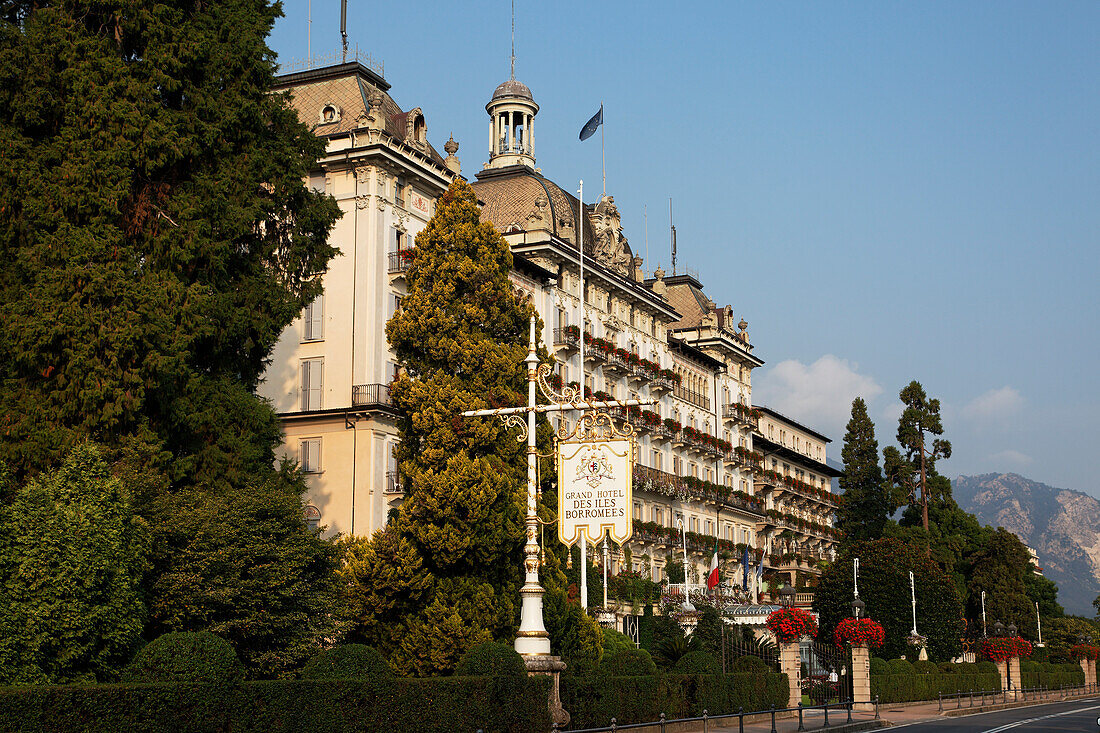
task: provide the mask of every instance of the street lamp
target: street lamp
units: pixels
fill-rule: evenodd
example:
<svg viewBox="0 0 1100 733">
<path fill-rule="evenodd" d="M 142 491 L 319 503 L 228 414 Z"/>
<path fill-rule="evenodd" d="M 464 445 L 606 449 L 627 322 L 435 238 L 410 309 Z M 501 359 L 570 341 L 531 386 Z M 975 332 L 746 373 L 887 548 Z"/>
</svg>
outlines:
<svg viewBox="0 0 1100 733">
<path fill-rule="evenodd" d="M 1005 627 L 1003 623 L 998 619 L 993 626 L 994 630 L 994 635 L 998 637 L 1004 636 Z"/>
<path fill-rule="evenodd" d="M 1017 631 L 1018 631 L 1017 627 L 1014 623 L 1010 623 L 1007 629 L 1007 636 L 1015 638 L 1017 635 Z"/>
<path fill-rule="evenodd" d="M 687 561 L 686 540 L 686 528 L 682 517 L 677 519 L 677 523 L 682 532 L 683 550 L 684 595 L 685 599 L 681 609 L 686 613 L 691 613 L 696 611 L 696 609 L 689 599 L 688 593 L 687 576 L 688 565 Z"/>
<path fill-rule="evenodd" d="M 785 583 L 778 593 L 780 597 L 780 603 L 784 608 L 788 608 L 792 607 L 794 601 L 795 591 L 791 586 Z"/>
<path fill-rule="evenodd" d="M 852 603 L 853 617 L 857 619 L 862 618 L 864 614 L 866 606 L 865 602 L 861 600 L 857 595 Z"/>
</svg>

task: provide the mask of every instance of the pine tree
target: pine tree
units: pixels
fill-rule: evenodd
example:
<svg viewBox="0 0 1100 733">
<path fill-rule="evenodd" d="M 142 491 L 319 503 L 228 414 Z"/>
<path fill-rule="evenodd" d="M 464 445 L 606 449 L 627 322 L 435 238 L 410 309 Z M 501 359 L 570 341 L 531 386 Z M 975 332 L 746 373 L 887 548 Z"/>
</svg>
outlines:
<svg viewBox="0 0 1100 733">
<path fill-rule="evenodd" d="M 87 444 L 75 447 L 58 470 L 35 477 L 14 491 L 12 505 L 0 508 L 0 680 L 1 685 L 109 681 L 139 644 L 147 612 L 140 583 L 147 568 L 151 541 L 147 524 L 133 513 L 130 498 L 122 482 L 112 476 L 100 449 Z"/>
<path fill-rule="evenodd" d="M 516 299 L 508 277 L 512 262 L 511 250 L 490 223 L 482 223 L 472 188 L 458 179 L 438 201 L 434 217 L 416 238 L 415 255 L 407 274 L 408 292 L 401 309 L 387 325 L 387 335 L 404 370 L 392 387 L 393 402 L 401 412 L 398 457 L 407 492 L 399 513 L 364 547 L 355 567 L 359 635 L 380 648 L 400 672 L 422 675 L 449 672 L 468 648 L 483 641 L 512 638 L 517 621 L 526 484 L 526 454 L 516 435 L 496 419 L 462 419 L 461 411 L 525 402 L 527 336 L 532 307 Z"/>
<path fill-rule="evenodd" d="M 842 490 L 837 515 L 837 526 L 842 532 L 844 545 L 853 542 L 881 538 L 891 515 L 897 508 L 893 503 L 879 465 L 878 446 L 874 431 L 874 425 L 868 416 L 866 404 L 862 398 L 857 397 L 853 400 L 850 420 L 847 426 L 842 454 L 845 471 L 838 481 Z"/>
<path fill-rule="evenodd" d="M 935 462 L 941 458 L 951 458 L 951 442 L 936 437 L 928 445 L 925 437 L 942 435 L 943 429 L 940 417 L 940 404 L 938 399 L 929 399 L 920 383 L 914 381 L 901 390 L 899 397 L 906 407 L 899 419 L 897 438 L 901 451 L 891 445 L 884 452 L 884 468 L 886 476 L 897 489 L 897 503 L 908 502 L 911 507 L 920 506 L 921 522 L 926 535 L 929 531 L 929 500 L 950 496 L 950 482 L 936 473 Z"/>
<path fill-rule="evenodd" d="M 1034 639 L 1037 632 L 1034 607 L 1028 597 L 1025 576 L 1029 572 L 1029 556 L 1024 546 L 1016 535 L 1002 528 L 990 534 L 987 542 L 972 559 L 972 569 L 968 582 L 969 599 L 968 604 L 968 618 L 981 619 L 981 590 L 986 592 L 986 615 L 989 625 L 998 619 L 1006 625 L 1015 624 L 1021 635 Z"/>
</svg>

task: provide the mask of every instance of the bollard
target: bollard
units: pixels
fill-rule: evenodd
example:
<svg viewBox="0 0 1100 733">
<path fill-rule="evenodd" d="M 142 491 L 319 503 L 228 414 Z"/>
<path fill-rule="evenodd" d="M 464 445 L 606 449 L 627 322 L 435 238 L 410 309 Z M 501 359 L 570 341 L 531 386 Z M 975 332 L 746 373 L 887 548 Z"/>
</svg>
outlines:
<svg viewBox="0 0 1100 733">
<path fill-rule="evenodd" d="M 801 701 L 799 701 L 798 708 L 798 724 L 797 731 L 804 731 L 803 710 L 803 705 Z"/>
</svg>

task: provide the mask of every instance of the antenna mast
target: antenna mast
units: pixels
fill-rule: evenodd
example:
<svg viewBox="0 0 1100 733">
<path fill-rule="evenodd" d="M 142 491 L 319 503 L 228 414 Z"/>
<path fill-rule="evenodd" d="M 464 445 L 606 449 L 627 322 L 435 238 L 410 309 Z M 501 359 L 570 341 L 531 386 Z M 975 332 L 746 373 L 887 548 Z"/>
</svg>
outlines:
<svg viewBox="0 0 1100 733">
<path fill-rule="evenodd" d="M 511 66 L 510 79 L 515 81 L 515 76 L 514 72 L 515 66 L 515 0 L 512 0 L 511 7 Z"/>
<path fill-rule="evenodd" d="M 342 0 L 341 5 L 341 26 L 342 48 L 342 63 L 346 63 L 348 45 L 347 44 L 347 0 Z"/>
<path fill-rule="evenodd" d="M 676 230 L 675 226 L 673 223 L 673 208 L 672 199 L 670 196 L 669 203 L 670 218 L 671 240 L 671 252 L 672 274 L 676 275 L 676 257 L 677 253 Z"/>
</svg>

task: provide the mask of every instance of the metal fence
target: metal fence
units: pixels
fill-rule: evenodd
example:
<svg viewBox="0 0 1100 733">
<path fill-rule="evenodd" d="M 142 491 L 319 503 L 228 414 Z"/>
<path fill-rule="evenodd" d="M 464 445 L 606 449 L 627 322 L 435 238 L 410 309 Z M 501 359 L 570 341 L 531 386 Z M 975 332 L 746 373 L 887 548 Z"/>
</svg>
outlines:
<svg viewBox="0 0 1100 733">
<path fill-rule="evenodd" d="M 1032 701 L 1040 701 L 1070 694 L 1081 695 L 1089 695 L 1100 692 L 1100 686 L 1091 683 L 1086 685 L 1072 686 L 1021 688 L 1008 690 L 984 691 L 980 690 L 945 694 L 939 692 L 938 699 L 939 713 L 949 709 L 957 709 L 979 707 L 989 704 L 1007 704 L 1011 695 L 1015 700 Z M 950 704 L 952 699 L 956 703 L 953 708 Z M 948 704 L 945 708 L 945 700 Z"/>
</svg>

